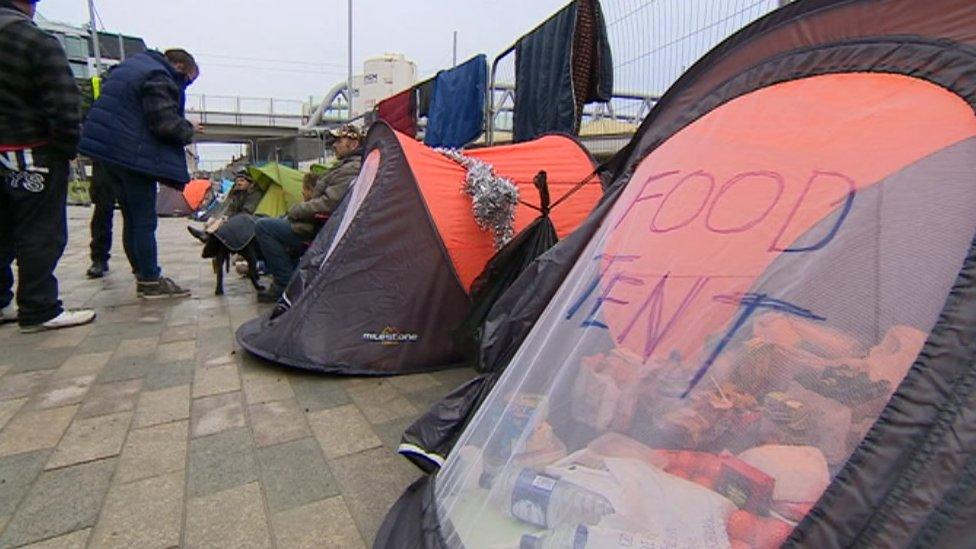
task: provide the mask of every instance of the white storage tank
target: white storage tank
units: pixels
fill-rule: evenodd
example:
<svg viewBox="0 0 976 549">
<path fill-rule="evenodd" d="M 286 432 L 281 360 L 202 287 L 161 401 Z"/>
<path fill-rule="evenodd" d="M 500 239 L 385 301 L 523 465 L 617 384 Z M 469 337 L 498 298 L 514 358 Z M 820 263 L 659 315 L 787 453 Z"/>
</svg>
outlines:
<svg viewBox="0 0 976 549">
<path fill-rule="evenodd" d="M 393 53 L 387 53 L 380 56 L 368 59 L 364 63 L 364 71 L 360 81 L 354 77 L 353 110 L 355 116 L 374 109 L 378 102 L 413 85 L 416 81 L 417 72 L 415 63 L 407 59 L 403 54 Z"/>
</svg>

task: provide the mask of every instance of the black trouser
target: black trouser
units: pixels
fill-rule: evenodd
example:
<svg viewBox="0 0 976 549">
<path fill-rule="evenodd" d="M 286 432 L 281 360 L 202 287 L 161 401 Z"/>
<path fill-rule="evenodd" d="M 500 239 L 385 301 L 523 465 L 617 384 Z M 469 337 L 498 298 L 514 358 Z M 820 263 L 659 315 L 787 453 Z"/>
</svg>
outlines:
<svg viewBox="0 0 976 549">
<path fill-rule="evenodd" d="M 113 214 L 116 200 L 110 184 L 106 180 L 102 165 L 99 161 L 94 161 L 90 189 L 90 196 L 93 206 L 93 211 L 90 226 L 91 241 L 90 246 L 92 262 L 108 262 L 110 258 L 110 252 L 112 244 Z"/>
<path fill-rule="evenodd" d="M 19 309 L 19 321 L 22 326 L 40 324 L 58 316 L 63 311 L 61 302 L 58 298 L 58 282 L 53 274 L 66 246 L 67 238 L 66 206 L 69 164 L 67 159 L 42 148 L 26 151 L 0 153 L 0 248 L 0 307 L 6 307 L 12 300 L 13 273 L 10 266 L 16 258 L 18 270 L 16 299 Z"/>
</svg>

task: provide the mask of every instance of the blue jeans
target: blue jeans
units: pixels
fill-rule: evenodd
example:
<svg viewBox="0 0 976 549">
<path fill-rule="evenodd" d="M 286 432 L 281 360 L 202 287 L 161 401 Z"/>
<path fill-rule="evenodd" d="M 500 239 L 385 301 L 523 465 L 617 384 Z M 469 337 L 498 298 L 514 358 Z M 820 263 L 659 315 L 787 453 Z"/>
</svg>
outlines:
<svg viewBox="0 0 976 549">
<path fill-rule="evenodd" d="M 153 178 L 114 164 L 103 163 L 104 179 L 110 186 L 120 206 L 123 217 L 123 241 L 125 252 L 134 273 L 139 281 L 155 281 L 161 276 L 161 270 L 158 264 L 156 235 L 157 221 L 156 201 L 157 195 L 157 184 Z"/>
<path fill-rule="evenodd" d="M 264 258 L 276 285 L 281 288 L 286 287 L 297 265 L 306 242 L 293 232 L 289 221 L 284 218 L 262 218 L 257 220 L 255 227 L 255 235 Z"/>
</svg>

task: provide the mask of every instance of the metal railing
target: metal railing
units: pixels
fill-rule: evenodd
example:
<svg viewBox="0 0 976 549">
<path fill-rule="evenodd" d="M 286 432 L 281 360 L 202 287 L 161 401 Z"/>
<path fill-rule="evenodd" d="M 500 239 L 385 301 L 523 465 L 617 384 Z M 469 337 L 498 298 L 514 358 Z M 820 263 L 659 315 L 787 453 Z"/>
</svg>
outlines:
<svg viewBox="0 0 976 549">
<path fill-rule="evenodd" d="M 306 101 L 282 99 L 234 96 L 187 94 L 186 111 L 187 117 L 202 124 L 286 128 L 299 128 L 308 122 L 309 105 Z"/>
</svg>

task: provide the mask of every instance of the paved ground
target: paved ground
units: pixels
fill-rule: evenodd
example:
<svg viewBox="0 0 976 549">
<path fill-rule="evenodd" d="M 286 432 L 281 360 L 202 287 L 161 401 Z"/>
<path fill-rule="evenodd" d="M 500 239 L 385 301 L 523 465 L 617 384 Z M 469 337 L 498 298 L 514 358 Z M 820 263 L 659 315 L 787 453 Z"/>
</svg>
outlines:
<svg viewBox="0 0 976 549">
<path fill-rule="evenodd" d="M 159 303 L 140 302 L 117 238 L 111 274 L 104 280 L 86 281 L 89 208 L 69 208 L 71 242 L 57 273 L 66 305 L 96 307 L 99 317 L 93 326 L 24 336 L 11 326 L 0 327 L 0 547 L 298 547 L 368 547 L 389 505 L 419 473 L 393 451 L 403 428 L 438 398 L 474 374 L 469 369 L 376 380 L 311 375 L 270 366 L 239 351 L 232 336 L 236 326 L 260 313 L 250 286 L 236 276 L 228 278 L 226 297 L 213 297 L 213 276 L 208 263 L 199 258 L 200 247 L 185 233 L 185 220 L 162 219 L 158 236 L 165 273 L 193 289 L 193 299 Z"/>
</svg>

